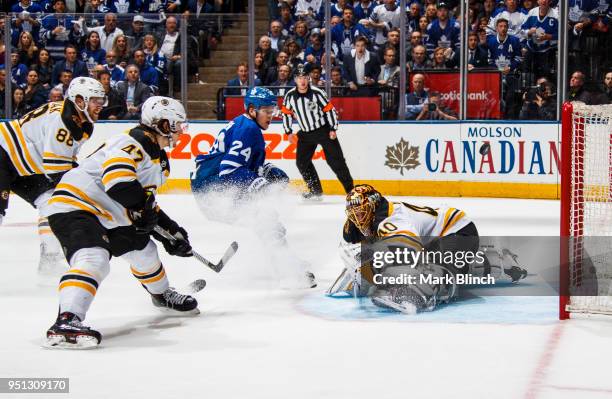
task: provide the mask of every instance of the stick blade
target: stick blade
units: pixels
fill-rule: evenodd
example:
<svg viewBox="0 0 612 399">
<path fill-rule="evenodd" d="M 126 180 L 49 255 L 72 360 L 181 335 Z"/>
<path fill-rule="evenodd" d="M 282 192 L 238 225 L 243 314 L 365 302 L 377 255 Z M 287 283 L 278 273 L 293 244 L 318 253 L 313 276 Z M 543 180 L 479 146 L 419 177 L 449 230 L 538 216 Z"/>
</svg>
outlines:
<svg viewBox="0 0 612 399">
<path fill-rule="evenodd" d="M 230 245 L 225 252 L 218 264 L 214 265 L 214 270 L 218 273 L 222 270 L 229 260 L 234 256 L 238 249 L 238 243 L 234 241 Z"/>
</svg>

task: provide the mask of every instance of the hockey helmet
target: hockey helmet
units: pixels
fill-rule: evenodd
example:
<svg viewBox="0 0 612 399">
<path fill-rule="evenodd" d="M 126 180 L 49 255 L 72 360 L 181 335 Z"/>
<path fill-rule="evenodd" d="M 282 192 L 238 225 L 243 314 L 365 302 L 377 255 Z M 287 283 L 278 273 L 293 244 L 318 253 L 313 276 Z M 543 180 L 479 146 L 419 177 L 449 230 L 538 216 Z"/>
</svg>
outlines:
<svg viewBox="0 0 612 399">
<path fill-rule="evenodd" d="M 145 126 L 150 128 L 160 135 L 171 138 L 173 134 L 181 134 L 187 132 L 187 121 L 185 109 L 180 102 L 172 98 L 161 96 L 151 96 L 142 104 L 140 123 Z M 165 120 L 169 123 L 169 131 L 165 132 L 161 129 L 161 122 Z"/>
<path fill-rule="evenodd" d="M 247 91 L 247 93 L 244 99 L 244 105 L 245 111 L 248 111 L 249 106 L 253 106 L 257 111 L 262 107 L 277 107 L 277 103 L 278 104 L 276 95 L 273 92 L 266 88 L 260 87 L 253 87 Z"/>
<path fill-rule="evenodd" d="M 88 107 L 89 101 L 93 98 L 100 98 L 102 102 L 101 105 L 106 107 L 107 103 L 106 93 L 101 83 L 93 78 L 87 77 L 80 77 L 72 80 L 67 91 L 67 97 L 75 106 L 78 110 L 84 113 L 89 122 L 93 123 L 94 122 L 91 118 L 88 112 Z M 85 105 L 82 110 L 76 103 L 77 97 L 81 97 L 85 101 Z"/>
<path fill-rule="evenodd" d="M 372 233 L 371 229 L 374 218 L 376 207 L 382 198 L 382 195 L 370 185 L 366 184 L 360 184 L 362 185 L 357 185 L 346 195 L 346 213 L 347 217 L 361 232 L 365 236 L 370 236 Z"/>
</svg>

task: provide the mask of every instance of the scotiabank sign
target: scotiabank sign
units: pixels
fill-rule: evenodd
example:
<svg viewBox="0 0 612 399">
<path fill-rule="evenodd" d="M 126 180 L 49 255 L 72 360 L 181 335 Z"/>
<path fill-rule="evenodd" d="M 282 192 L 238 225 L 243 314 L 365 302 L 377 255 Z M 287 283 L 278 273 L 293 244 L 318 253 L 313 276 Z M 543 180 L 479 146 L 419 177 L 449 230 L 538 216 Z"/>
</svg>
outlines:
<svg viewBox="0 0 612 399">
<path fill-rule="evenodd" d="M 489 71 L 485 72 L 469 72 L 467 86 L 468 86 L 467 117 L 475 119 L 500 119 L 502 115 L 501 112 L 501 82 L 500 73 L 496 71 Z M 447 72 L 418 72 L 425 75 L 425 88 L 430 91 L 437 91 L 441 93 L 442 103 L 458 114 L 461 99 L 460 88 L 460 75 L 456 72 L 451 73 Z M 410 82 L 412 82 L 411 76 L 415 74 L 410 74 Z M 412 92 L 412 83 L 409 88 Z"/>
<path fill-rule="evenodd" d="M 331 101 L 339 115 L 340 120 L 362 121 L 371 120 L 381 120 L 381 100 L 379 96 L 373 97 L 332 97 Z M 241 97 L 226 97 L 225 100 L 226 113 L 225 118 L 230 120 L 244 113 L 244 99 Z M 279 106 L 282 104 L 282 98 L 278 98 Z"/>
</svg>

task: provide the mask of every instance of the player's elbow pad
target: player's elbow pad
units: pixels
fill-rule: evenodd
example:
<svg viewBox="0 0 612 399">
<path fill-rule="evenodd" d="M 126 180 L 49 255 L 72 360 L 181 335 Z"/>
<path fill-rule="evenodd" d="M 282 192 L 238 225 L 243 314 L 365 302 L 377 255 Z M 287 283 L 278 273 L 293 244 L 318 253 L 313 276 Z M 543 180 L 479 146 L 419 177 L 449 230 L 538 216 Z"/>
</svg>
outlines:
<svg viewBox="0 0 612 399">
<path fill-rule="evenodd" d="M 106 192 L 112 199 L 120 204 L 127 209 L 142 209 L 144 205 L 146 197 L 145 195 L 145 191 L 142 186 L 138 181 L 134 180 L 129 182 L 121 182 L 114 185 Z"/>
</svg>

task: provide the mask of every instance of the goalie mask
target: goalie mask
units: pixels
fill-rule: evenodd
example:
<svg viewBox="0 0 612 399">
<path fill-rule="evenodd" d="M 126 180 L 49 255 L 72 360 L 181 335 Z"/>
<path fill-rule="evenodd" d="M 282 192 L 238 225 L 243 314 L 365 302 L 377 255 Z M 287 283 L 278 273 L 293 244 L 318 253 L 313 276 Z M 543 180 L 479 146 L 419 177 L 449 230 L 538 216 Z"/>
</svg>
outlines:
<svg viewBox="0 0 612 399">
<path fill-rule="evenodd" d="M 347 195 L 346 200 L 346 213 L 347 217 L 360 231 L 366 237 L 373 235 L 372 226 L 376 207 L 382 198 L 381 194 L 370 185 L 365 184 L 355 186 Z"/>
<path fill-rule="evenodd" d="M 151 129 L 162 136 L 169 138 L 170 142 L 170 148 L 174 147 L 173 135 L 187 133 L 187 123 L 186 114 L 183 105 L 178 101 L 168 97 L 158 96 L 154 96 L 147 99 L 142 106 L 140 123 L 145 126 Z M 164 121 L 168 121 L 168 126 L 166 130 Z"/>
</svg>

